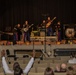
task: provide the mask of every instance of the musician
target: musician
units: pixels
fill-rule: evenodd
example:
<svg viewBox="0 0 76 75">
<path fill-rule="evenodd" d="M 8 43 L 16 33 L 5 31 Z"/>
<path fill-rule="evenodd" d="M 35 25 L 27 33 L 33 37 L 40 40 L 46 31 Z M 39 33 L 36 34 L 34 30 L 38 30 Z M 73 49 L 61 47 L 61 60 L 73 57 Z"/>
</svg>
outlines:
<svg viewBox="0 0 76 75">
<path fill-rule="evenodd" d="M 21 26 L 22 25 L 18 24 L 14 27 L 13 31 L 14 35 L 14 41 L 20 41 L 21 39 L 21 34 L 22 36 L 21 30 Z"/>
<path fill-rule="evenodd" d="M 49 16 L 46 21 L 46 25 L 47 31 L 47 36 L 48 36 L 52 35 L 52 31 L 51 20 Z"/>
<path fill-rule="evenodd" d="M 46 26 L 46 22 L 47 21 L 43 20 L 41 26 L 41 28 L 45 28 Z"/>
<path fill-rule="evenodd" d="M 24 42 L 27 41 L 31 42 L 30 41 L 30 34 L 28 21 L 25 21 L 24 25 L 23 23 L 23 30 L 24 28 L 28 30 L 25 31 L 24 29 L 23 38 Z"/>
<path fill-rule="evenodd" d="M 56 27 L 55 25 L 56 29 L 56 32 L 58 37 L 58 41 L 61 41 L 61 25 L 60 21 L 58 21 Z"/>
</svg>

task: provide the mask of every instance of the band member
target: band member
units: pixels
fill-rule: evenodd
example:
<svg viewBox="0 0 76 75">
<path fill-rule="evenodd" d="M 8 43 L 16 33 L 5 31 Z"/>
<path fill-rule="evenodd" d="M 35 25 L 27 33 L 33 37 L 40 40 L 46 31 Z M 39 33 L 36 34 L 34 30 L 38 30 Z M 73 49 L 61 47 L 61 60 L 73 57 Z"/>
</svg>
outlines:
<svg viewBox="0 0 76 75">
<path fill-rule="evenodd" d="M 23 38 L 24 42 L 27 41 L 31 42 L 30 41 L 30 34 L 29 27 L 30 27 L 28 23 L 28 21 L 25 21 L 24 25 L 23 23 Z"/>
<path fill-rule="evenodd" d="M 58 37 L 58 41 L 61 41 L 61 25 L 60 21 L 58 21 L 56 27 L 55 25 L 56 29 L 56 32 Z"/>
<path fill-rule="evenodd" d="M 46 26 L 46 21 L 44 19 L 41 25 L 41 28 L 45 28 Z"/>
<path fill-rule="evenodd" d="M 20 38 L 22 34 L 21 31 L 21 27 L 20 26 L 22 25 L 18 24 L 14 27 L 13 31 L 14 35 L 14 41 L 20 41 L 22 39 Z"/>
<path fill-rule="evenodd" d="M 47 32 L 47 36 L 53 35 L 52 34 L 52 30 L 51 21 L 50 17 L 48 17 L 46 23 Z"/>
</svg>

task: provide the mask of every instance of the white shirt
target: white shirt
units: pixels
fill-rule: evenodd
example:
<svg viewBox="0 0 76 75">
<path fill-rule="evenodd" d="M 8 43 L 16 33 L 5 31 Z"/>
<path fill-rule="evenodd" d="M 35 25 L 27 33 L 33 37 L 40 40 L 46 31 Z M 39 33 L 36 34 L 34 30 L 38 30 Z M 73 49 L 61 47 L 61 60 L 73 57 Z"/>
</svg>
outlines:
<svg viewBox="0 0 76 75">
<path fill-rule="evenodd" d="M 71 64 L 76 64 L 76 58 L 72 58 L 74 59 L 71 59 L 67 62 Z"/>
<path fill-rule="evenodd" d="M 5 57 L 2 57 L 2 62 L 3 68 L 6 74 L 13 74 L 14 72 L 15 71 L 11 71 L 9 68 L 5 59 Z M 23 73 L 27 74 L 32 66 L 34 62 L 34 58 L 32 57 L 27 65 L 23 71 Z"/>
</svg>

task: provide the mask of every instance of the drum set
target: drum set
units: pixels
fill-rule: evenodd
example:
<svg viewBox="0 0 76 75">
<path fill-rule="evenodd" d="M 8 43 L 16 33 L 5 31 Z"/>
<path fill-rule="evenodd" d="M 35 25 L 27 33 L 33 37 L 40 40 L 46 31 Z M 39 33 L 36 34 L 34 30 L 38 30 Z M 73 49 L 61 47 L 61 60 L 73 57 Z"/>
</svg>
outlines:
<svg viewBox="0 0 76 75">
<path fill-rule="evenodd" d="M 65 32 L 65 34 L 67 38 L 67 43 L 72 44 L 74 39 L 75 39 L 75 29 L 73 28 L 67 28 Z"/>
<path fill-rule="evenodd" d="M 70 38 L 68 39 L 73 39 L 75 34 L 75 32 L 74 28 L 67 28 L 65 32 L 66 37 Z"/>
<path fill-rule="evenodd" d="M 42 27 L 38 27 L 37 30 L 33 30 L 31 33 L 31 36 L 39 36 L 44 37 L 46 34 L 47 36 L 46 32 L 46 28 Z"/>
</svg>

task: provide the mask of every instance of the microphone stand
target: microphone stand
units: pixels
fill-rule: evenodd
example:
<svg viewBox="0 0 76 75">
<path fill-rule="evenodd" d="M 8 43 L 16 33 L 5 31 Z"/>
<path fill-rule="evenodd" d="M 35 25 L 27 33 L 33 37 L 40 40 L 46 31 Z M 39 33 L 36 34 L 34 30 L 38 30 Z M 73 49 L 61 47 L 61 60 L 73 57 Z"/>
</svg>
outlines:
<svg viewBox="0 0 76 75">
<path fill-rule="evenodd" d="M 45 30 L 44 28 L 45 32 L 44 41 L 44 51 L 46 54 L 46 22 L 45 24 Z M 48 14 L 42 14 L 42 17 L 43 15 L 45 22 L 46 20 L 46 16 L 47 18 Z"/>
</svg>

